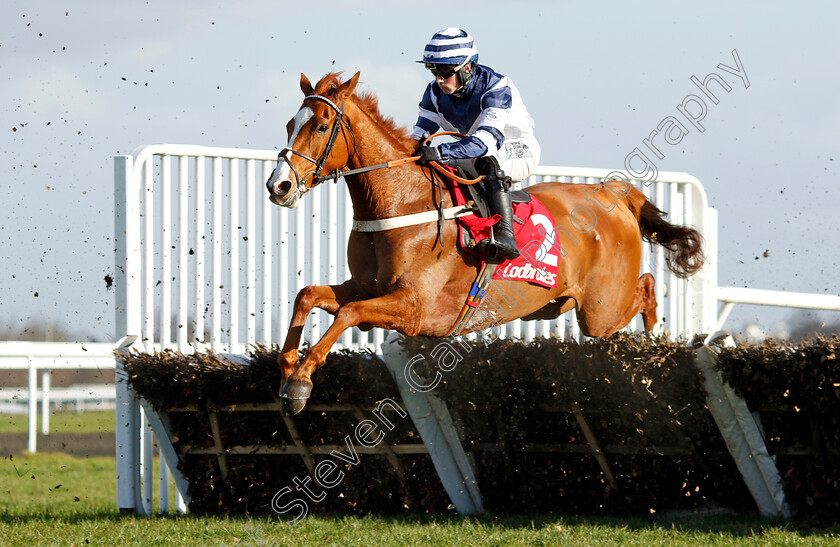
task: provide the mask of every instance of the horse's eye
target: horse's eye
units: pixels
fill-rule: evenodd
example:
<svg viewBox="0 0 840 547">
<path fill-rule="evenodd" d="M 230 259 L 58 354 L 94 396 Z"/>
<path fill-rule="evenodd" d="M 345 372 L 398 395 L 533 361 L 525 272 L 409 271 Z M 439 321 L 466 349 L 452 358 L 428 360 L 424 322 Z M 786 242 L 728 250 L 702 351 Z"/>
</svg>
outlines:
<svg viewBox="0 0 840 547">
<path fill-rule="evenodd" d="M 318 127 L 318 132 L 323 133 L 324 133 L 328 130 L 328 126 L 325 124 L 323 124 Z"/>
</svg>

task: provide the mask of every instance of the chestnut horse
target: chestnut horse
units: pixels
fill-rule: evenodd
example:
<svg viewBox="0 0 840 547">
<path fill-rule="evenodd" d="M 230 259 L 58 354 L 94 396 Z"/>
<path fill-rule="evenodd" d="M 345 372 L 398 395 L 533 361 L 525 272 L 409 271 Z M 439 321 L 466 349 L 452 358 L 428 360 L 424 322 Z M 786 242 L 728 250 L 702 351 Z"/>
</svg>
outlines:
<svg viewBox="0 0 840 547">
<path fill-rule="evenodd" d="M 568 244 L 552 234 L 542 251 L 552 252 L 559 260 L 558 283 L 550 289 L 525 282 L 509 282 L 511 291 L 493 281 L 486 298 L 505 303 L 493 316 L 501 323 L 518 319 L 551 319 L 575 308 L 582 334 L 605 338 L 626 326 L 640 312 L 647 331 L 657 322 L 653 275 L 639 275 L 642 238 L 665 247 L 670 269 L 683 278 L 695 273 L 704 263 L 699 232 L 666 222 L 663 213 L 627 182 L 614 181 L 598 184 L 543 183 L 528 187 L 526 191 L 539 199 L 552 213 L 556 222 L 571 219 L 578 231 L 564 229 Z M 392 329 L 409 336 L 446 337 L 453 330 L 479 268 L 479 258 L 456 245 L 456 220 L 444 220 L 440 226 L 435 217 L 420 224 L 374 232 L 351 231 L 347 253 L 351 278 L 340 285 L 306 286 L 296 296 L 290 327 L 278 361 L 286 380 L 282 392 L 292 413 L 302 410 L 312 389 L 311 374 L 324 363 L 329 350 L 345 330 L 352 327 Z M 314 88 L 303 73 L 299 84 L 305 96 L 299 112 L 287 123 L 288 141 L 267 184 L 272 203 L 293 208 L 302 195 L 327 178 L 336 178 L 342 170 L 376 166 L 371 170 L 345 176 L 356 221 L 387 219 L 436 209 L 441 198 L 428 167 L 408 163 L 383 169 L 383 162 L 412 156 L 417 145 L 404 130 L 380 114 L 375 95 L 354 92 L 360 73 L 342 83 L 338 72 L 324 76 Z M 306 317 L 316 306 L 336 316 L 323 337 L 310 348 L 300 364 L 298 350 Z M 491 316 L 468 324 L 463 333 L 485 329 Z M 444 208 L 453 206 L 448 192 L 443 192 Z M 590 212 L 581 228 L 580 206 Z"/>
</svg>

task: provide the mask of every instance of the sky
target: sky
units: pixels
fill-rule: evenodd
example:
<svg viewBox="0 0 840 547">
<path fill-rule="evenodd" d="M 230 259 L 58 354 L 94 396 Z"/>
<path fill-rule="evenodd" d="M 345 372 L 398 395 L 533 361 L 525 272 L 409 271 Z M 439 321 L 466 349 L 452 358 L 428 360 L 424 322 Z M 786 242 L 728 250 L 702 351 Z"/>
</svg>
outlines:
<svg viewBox="0 0 840 547">
<path fill-rule="evenodd" d="M 114 340 L 114 292 L 103 279 L 114 272 L 113 231 L 113 158 L 146 144 L 175 143 L 278 150 L 286 144 L 285 125 L 302 101 L 298 84 L 302 71 L 314 82 L 329 71 L 361 72 L 360 86 L 379 95 L 381 111 L 407 127 L 415 121 L 419 99 L 430 75 L 417 61 L 427 40 L 440 28 L 458 25 L 474 35 L 481 62 L 512 78 L 536 124 L 543 165 L 622 168 L 626 157 L 690 94 L 699 93 L 690 79 L 716 72 L 732 87 L 728 92 L 716 87 L 719 104 L 709 106 L 700 131 L 693 128 L 678 145 L 664 147 L 658 170 L 687 172 L 700 179 L 719 218 L 719 285 L 838 295 L 840 255 L 837 244 L 838 164 L 840 160 L 840 37 L 835 27 L 840 11 L 837 3 L 717 2 L 506 2 L 465 0 L 446 4 L 326 0 L 316 3 L 249 1 L 216 3 L 211 1 L 147 2 L 5 0 L 0 7 L 0 175 L 5 196 L 0 202 L 0 332 L 46 321 L 71 332 L 78 340 Z M 754 321 L 771 329 L 794 312 L 755 306 L 736 306 L 726 326 L 734 331 Z M 737 67 L 732 52 L 736 50 L 749 83 L 716 67 Z M 826 312 L 813 315 L 833 323 L 840 315 Z"/>
</svg>

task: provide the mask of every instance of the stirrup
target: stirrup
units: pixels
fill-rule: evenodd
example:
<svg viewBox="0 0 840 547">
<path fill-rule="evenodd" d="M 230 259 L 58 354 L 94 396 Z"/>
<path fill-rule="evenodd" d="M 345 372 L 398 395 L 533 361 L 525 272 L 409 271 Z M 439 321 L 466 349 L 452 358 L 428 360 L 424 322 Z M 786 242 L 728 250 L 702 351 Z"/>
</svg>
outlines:
<svg viewBox="0 0 840 547">
<path fill-rule="evenodd" d="M 499 241 L 495 239 L 495 234 L 491 229 L 491 237 L 482 240 L 476 243 L 474 247 L 477 250 L 488 258 L 495 260 L 511 260 L 520 256 L 520 252 L 517 246 L 513 245 L 513 250 L 511 251 L 509 246 L 502 245 Z"/>
</svg>

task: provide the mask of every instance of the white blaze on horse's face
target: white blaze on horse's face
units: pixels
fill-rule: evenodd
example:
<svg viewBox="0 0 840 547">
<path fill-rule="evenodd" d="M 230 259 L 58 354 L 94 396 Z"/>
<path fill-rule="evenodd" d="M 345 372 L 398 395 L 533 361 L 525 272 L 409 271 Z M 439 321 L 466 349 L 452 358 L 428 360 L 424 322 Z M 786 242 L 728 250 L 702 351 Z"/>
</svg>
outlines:
<svg viewBox="0 0 840 547">
<path fill-rule="evenodd" d="M 302 128 L 314 114 L 311 108 L 303 106 L 293 119 L 293 127 L 292 132 L 289 138 L 288 145 L 289 147 L 293 147 L 299 133 Z"/>
<path fill-rule="evenodd" d="M 285 207 L 294 208 L 303 191 L 299 185 L 299 181 L 293 179 L 288 157 L 279 157 L 278 163 L 266 185 L 270 194 L 270 202 Z M 292 130 L 286 148 L 293 148 L 299 133 L 302 128 L 314 114 L 310 107 L 303 107 L 295 116 L 292 121 Z"/>
</svg>

